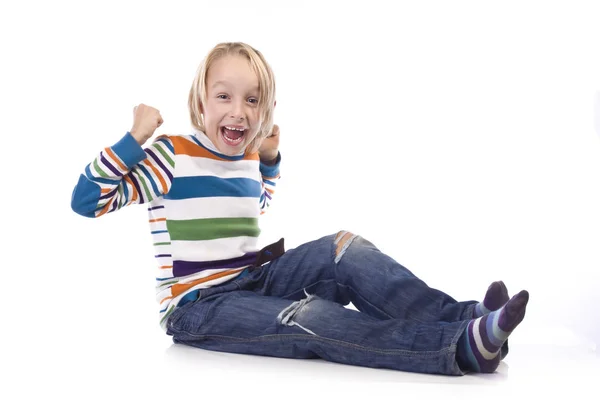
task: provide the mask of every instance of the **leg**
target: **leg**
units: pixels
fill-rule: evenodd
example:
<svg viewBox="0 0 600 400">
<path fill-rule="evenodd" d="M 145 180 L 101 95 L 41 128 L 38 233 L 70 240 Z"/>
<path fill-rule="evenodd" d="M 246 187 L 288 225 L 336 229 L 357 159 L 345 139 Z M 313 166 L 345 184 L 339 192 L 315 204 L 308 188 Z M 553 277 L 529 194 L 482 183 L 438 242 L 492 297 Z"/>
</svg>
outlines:
<svg viewBox="0 0 600 400">
<path fill-rule="evenodd" d="M 173 313 L 167 325 L 168 332 L 176 342 L 209 350 L 289 358 L 320 358 L 333 362 L 362 366 L 434 374 L 461 375 L 465 372 L 459 368 L 456 358 L 457 343 L 469 321 L 420 323 L 413 321 L 391 319 L 381 320 L 360 312 L 348 309 L 339 304 L 311 295 L 301 301 L 295 301 L 260 295 L 252 291 L 234 290 L 209 296 L 188 304 Z"/>
<path fill-rule="evenodd" d="M 269 295 L 291 299 L 301 299 L 304 295 L 304 291 L 335 302 L 346 305 L 351 301 L 359 310 L 379 319 L 406 319 L 424 323 L 442 321 L 451 322 L 473 319 L 478 301 L 458 302 L 448 295 L 439 290 L 431 288 L 406 268 L 382 252 L 362 237 L 346 232 L 340 232 L 300 246 L 291 250 L 270 264 L 261 294 Z"/>
</svg>

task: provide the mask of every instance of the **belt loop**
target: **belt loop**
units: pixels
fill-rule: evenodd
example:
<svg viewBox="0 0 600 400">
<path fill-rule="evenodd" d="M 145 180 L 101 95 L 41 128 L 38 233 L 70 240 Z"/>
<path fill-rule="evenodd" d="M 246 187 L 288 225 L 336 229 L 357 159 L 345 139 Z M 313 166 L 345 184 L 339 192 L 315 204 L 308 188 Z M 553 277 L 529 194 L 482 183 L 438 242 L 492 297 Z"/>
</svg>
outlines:
<svg viewBox="0 0 600 400">
<path fill-rule="evenodd" d="M 284 238 L 281 238 L 280 240 L 267 246 L 260 250 L 254 263 L 249 269 L 251 271 L 279 257 L 285 253 Z"/>
</svg>

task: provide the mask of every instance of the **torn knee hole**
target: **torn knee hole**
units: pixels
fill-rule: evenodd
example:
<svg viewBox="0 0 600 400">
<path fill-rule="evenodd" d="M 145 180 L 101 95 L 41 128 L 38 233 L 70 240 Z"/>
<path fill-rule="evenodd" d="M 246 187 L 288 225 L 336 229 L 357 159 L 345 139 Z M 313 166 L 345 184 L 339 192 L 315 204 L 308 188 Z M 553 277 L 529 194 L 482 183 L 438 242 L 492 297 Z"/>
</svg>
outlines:
<svg viewBox="0 0 600 400">
<path fill-rule="evenodd" d="M 335 262 L 338 263 L 341 258 L 354 239 L 359 236 L 347 231 L 340 231 L 336 236 L 334 243 L 336 246 L 335 254 L 336 254 Z"/>
<path fill-rule="evenodd" d="M 299 301 L 293 303 L 280 312 L 276 320 L 281 324 L 287 326 L 296 326 L 300 328 L 306 332 L 316 336 L 314 332 L 304 327 L 295 321 L 295 317 L 296 317 L 301 313 L 309 312 L 310 305 L 308 303 L 315 299 L 317 297 L 314 295 L 308 295 L 307 293 L 307 297 Z"/>
</svg>

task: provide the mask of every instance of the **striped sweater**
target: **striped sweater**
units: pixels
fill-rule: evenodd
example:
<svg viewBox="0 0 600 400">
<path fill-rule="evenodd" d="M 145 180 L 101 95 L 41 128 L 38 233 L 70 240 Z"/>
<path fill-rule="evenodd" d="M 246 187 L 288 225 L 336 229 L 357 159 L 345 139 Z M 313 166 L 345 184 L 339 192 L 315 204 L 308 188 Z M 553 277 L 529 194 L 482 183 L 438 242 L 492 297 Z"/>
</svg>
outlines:
<svg viewBox="0 0 600 400">
<path fill-rule="evenodd" d="M 156 294 L 159 307 L 160 326 L 166 330 L 167 318 L 185 296 L 199 289 L 206 288 L 233 279 L 255 261 L 258 252 L 259 218 L 269 205 L 279 175 L 280 153 L 274 166 L 268 166 L 260 162 L 258 154 L 231 156 L 222 155 L 202 132 L 186 135 L 160 136 L 144 150 L 128 132 L 115 146 L 106 148 L 86 167 L 73 191 L 71 208 L 78 214 L 94 219 L 132 204 L 147 204 L 150 230 L 157 263 Z"/>
</svg>

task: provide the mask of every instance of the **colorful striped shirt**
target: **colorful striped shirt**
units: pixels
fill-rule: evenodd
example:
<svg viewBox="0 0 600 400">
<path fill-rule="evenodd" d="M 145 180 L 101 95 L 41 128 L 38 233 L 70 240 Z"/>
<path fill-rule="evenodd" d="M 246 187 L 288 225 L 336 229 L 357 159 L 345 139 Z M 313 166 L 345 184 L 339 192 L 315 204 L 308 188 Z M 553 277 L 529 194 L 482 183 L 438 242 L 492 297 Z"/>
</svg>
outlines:
<svg viewBox="0 0 600 400">
<path fill-rule="evenodd" d="M 168 317 L 176 308 L 182 299 L 197 290 L 217 285 L 235 278 L 254 262 L 258 253 L 259 217 L 269 206 L 279 176 L 280 154 L 272 167 L 261 163 L 257 153 L 228 156 L 220 154 L 207 136 L 200 132 L 189 135 L 167 135 L 159 137 L 144 150 L 128 132 L 121 140 L 111 147 L 107 147 L 86 167 L 73 191 L 71 208 L 78 214 L 94 219 L 132 204 L 147 204 L 150 230 L 157 263 L 156 296 L 159 306 L 160 326 L 165 330 Z"/>
</svg>

